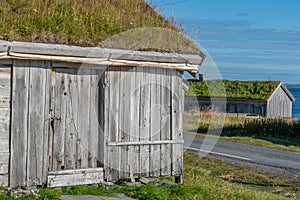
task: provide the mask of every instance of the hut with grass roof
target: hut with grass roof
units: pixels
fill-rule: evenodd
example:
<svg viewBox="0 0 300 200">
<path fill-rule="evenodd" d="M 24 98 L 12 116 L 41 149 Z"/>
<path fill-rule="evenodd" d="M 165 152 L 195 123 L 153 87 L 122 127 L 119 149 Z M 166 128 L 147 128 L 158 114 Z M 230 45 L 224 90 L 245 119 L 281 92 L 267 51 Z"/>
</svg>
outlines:
<svg viewBox="0 0 300 200">
<path fill-rule="evenodd" d="M 100 183 L 104 181 L 116 181 L 120 179 L 146 177 L 175 176 L 177 182 L 182 181 L 183 169 L 183 137 L 182 122 L 184 95 L 181 76 L 183 71 L 197 73 L 198 65 L 202 63 L 204 58 L 204 54 L 184 54 L 102 48 L 79 47 L 54 44 L 44 44 L 20 42 L 9 42 L 1 41 L 0 46 L 0 180 L 0 185 L 10 187 L 40 185 L 46 184 L 50 187 Z"/>
<path fill-rule="evenodd" d="M 185 102 L 185 110 L 198 109 L 203 110 L 210 110 L 212 109 L 225 111 L 234 115 L 243 116 L 252 116 L 272 118 L 288 118 L 292 117 L 292 105 L 295 99 L 291 93 L 282 82 L 278 81 L 238 81 L 224 80 L 222 85 L 218 84 L 221 81 L 214 80 L 210 80 L 203 83 L 202 82 L 192 81 L 189 82 L 191 87 L 189 89 L 186 93 Z M 222 93 L 221 86 L 226 91 Z M 211 101 L 213 97 L 213 106 Z M 225 108 L 220 106 L 227 106 Z"/>
<path fill-rule="evenodd" d="M 0 186 L 16 187 L 47 184 L 48 187 L 99 183 L 103 181 L 115 181 L 122 179 L 143 177 L 174 176 L 179 183 L 182 179 L 183 167 L 182 157 L 183 149 L 182 126 L 183 95 L 181 73 L 185 71 L 195 74 L 205 57 L 196 46 L 179 32 L 177 28 L 149 6 L 146 1 L 134 0 L 119 1 L 111 0 L 95 1 L 73 0 L 45 1 L 39 0 L 33 1 L 24 0 L 20 1 L 0 1 L 0 41 L 0 57 Z"/>
</svg>

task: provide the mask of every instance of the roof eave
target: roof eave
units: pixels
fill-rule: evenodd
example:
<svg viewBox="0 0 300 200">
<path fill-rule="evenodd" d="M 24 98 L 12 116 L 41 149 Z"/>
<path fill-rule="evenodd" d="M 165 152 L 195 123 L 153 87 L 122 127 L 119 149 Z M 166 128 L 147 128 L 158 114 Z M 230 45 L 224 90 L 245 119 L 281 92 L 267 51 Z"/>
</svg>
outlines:
<svg viewBox="0 0 300 200">
<path fill-rule="evenodd" d="M 0 41 L 0 57 L 9 56 L 17 58 L 19 57 L 31 59 L 37 58 L 38 56 L 42 57 L 46 59 L 55 58 L 59 60 L 58 58 L 64 57 L 69 58 L 73 58 L 79 62 L 82 59 L 88 59 L 92 60 L 99 59 L 106 59 L 112 62 L 116 60 L 121 61 L 129 61 L 137 63 L 143 63 L 146 65 L 147 63 L 158 64 L 162 63 L 166 65 L 174 66 L 178 65 L 182 71 L 188 71 L 192 73 L 198 73 L 198 66 L 202 64 L 206 56 L 202 52 L 199 54 L 186 54 L 170 53 L 166 53 L 147 51 L 138 51 L 118 49 L 112 49 L 96 47 L 84 47 L 72 46 L 53 44 L 35 43 L 23 42 L 14 42 Z"/>
</svg>

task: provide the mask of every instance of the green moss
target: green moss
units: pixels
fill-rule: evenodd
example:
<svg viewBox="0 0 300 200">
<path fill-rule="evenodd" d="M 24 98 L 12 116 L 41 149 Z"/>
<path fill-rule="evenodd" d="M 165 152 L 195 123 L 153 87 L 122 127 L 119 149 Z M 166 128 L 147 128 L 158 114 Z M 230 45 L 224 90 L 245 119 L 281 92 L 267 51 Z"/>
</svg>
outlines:
<svg viewBox="0 0 300 200">
<path fill-rule="evenodd" d="M 209 97 L 225 97 L 230 98 L 251 99 L 260 99 L 265 100 L 269 98 L 272 93 L 273 93 L 280 83 L 279 81 L 239 81 L 223 80 L 223 82 L 219 80 L 209 80 L 204 83 L 198 82 L 190 82 L 190 89 L 185 94 L 190 96 Z"/>
</svg>

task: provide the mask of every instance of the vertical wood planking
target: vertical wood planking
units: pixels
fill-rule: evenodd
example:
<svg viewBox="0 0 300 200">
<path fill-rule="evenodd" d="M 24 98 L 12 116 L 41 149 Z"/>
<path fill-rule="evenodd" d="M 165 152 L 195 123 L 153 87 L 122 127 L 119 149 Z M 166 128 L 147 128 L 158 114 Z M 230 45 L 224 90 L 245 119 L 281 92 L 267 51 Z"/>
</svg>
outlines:
<svg viewBox="0 0 300 200">
<path fill-rule="evenodd" d="M 119 127 L 117 123 L 118 123 L 119 119 L 119 87 L 120 73 L 117 68 L 110 68 L 109 73 L 108 80 L 110 85 L 109 90 L 110 88 L 110 97 L 109 99 L 111 103 L 110 102 L 109 111 L 109 124 L 108 141 L 114 142 L 118 142 L 119 136 Z M 119 147 L 117 146 L 109 146 L 108 149 L 108 161 L 109 169 L 108 173 L 111 180 L 117 180 L 119 177 Z"/>
<path fill-rule="evenodd" d="M 79 69 L 78 74 L 79 82 L 79 86 L 78 113 L 78 138 L 77 149 L 78 147 L 77 168 L 79 169 L 88 168 L 88 150 L 90 131 L 89 123 L 90 119 L 89 120 L 90 100 L 90 76 L 91 70 L 85 69 Z"/>
<path fill-rule="evenodd" d="M 66 98 L 66 115 L 65 142 L 65 169 L 76 169 L 77 160 L 76 158 L 77 150 L 76 146 L 77 142 L 77 137 L 78 133 L 77 126 L 78 100 L 77 102 L 78 96 L 78 89 L 77 84 L 78 86 L 77 75 L 77 70 L 73 69 L 68 69 L 63 71 L 66 72 L 66 89 L 64 93 L 64 95 Z"/>
<path fill-rule="evenodd" d="M 150 84 L 151 92 L 150 105 L 151 109 L 151 113 L 150 120 L 151 118 L 150 131 L 150 137 L 151 141 L 159 141 L 160 139 L 160 128 L 161 130 L 160 123 L 160 115 L 161 117 L 160 108 L 160 87 L 161 89 L 160 80 L 161 76 L 160 71 L 160 69 L 152 68 L 150 68 L 149 75 L 150 75 L 151 85 Z M 160 174 L 160 145 L 151 145 L 150 148 L 150 176 L 159 176 Z"/>
<path fill-rule="evenodd" d="M 182 115 L 181 100 L 182 102 L 181 93 L 182 84 L 181 81 L 180 74 L 177 70 L 172 70 L 172 77 L 171 75 L 172 83 L 172 99 L 171 97 L 172 105 L 172 136 L 172 140 L 177 141 L 182 140 Z M 182 144 L 172 144 L 172 175 L 181 175 L 182 173 L 182 158 L 183 148 Z"/>
<path fill-rule="evenodd" d="M 103 83 L 103 87 L 101 84 L 101 91 L 100 89 L 101 94 L 100 97 L 103 101 L 100 101 L 100 107 L 103 111 L 103 114 L 101 111 L 100 118 L 100 123 L 102 127 L 101 127 L 103 131 L 101 138 L 103 142 L 103 152 L 99 152 L 100 156 L 100 161 L 103 161 L 104 173 L 105 178 L 107 178 L 107 180 L 111 180 L 112 168 L 110 162 L 112 161 L 110 157 L 112 149 L 106 144 L 111 140 L 110 127 L 110 119 L 111 121 L 110 114 L 110 110 L 111 102 L 109 101 L 110 97 L 110 72 L 111 71 L 107 70 L 104 72 L 104 76 L 101 76 L 101 82 L 99 83 Z M 101 147 L 100 150 L 102 149 Z"/>
<path fill-rule="evenodd" d="M 9 154 L 10 148 L 9 150 L 10 122 L 10 107 L 11 95 L 10 97 L 11 91 L 11 68 L 7 69 L 5 67 L 5 71 L 1 72 L 0 73 L 0 127 L 0 139 L 1 137 L 0 144 L 0 187 L 3 186 L 5 187 L 8 186 L 9 160 Z"/>
<path fill-rule="evenodd" d="M 131 87 L 130 89 L 131 68 L 127 67 L 122 67 L 121 70 L 121 79 L 119 80 L 120 96 L 119 104 L 120 110 L 120 114 L 119 123 L 118 125 L 120 129 L 119 142 L 126 142 L 130 141 L 130 132 L 129 134 L 130 125 L 131 121 L 128 121 L 128 117 L 130 110 L 130 93 Z M 121 146 L 120 148 L 119 146 L 120 156 L 120 178 L 128 178 L 129 176 L 128 152 L 129 150 L 128 146 Z"/>
<path fill-rule="evenodd" d="M 66 119 L 65 121 L 66 115 L 66 99 L 67 99 L 64 95 L 64 93 L 66 89 L 66 83 L 65 76 L 66 76 L 61 69 L 56 69 L 55 80 L 55 86 L 54 103 L 54 125 L 53 146 L 53 170 L 56 171 L 60 170 L 65 169 L 65 125 Z"/>
<path fill-rule="evenodd" d="M 170 100 L 171 85 L 170 70 L 166 69 L 162 69 L 162 73 L 163 75 L 161 78 L 161 106 L 162 104 L 161 120 L 162 124 L 161 125 L 161 140 L 169 140 L 171 139 L 170 134 L 171 136 L 171 98 Z M 161 174 L 162 176 L 171 174 L 171 144 L 162 144 L 161 147 Z"/>
<path fill-rule="evenodd" d="M 100 70 L 91 70 L 91 74 L 90 95 L 90 118 L 89 116 L 90 122 L 90 127 L 89 148 L 89 168 L 93 168 L 97 167 L 97 161 L 99 160 L 98 153 L 98 143 L 100 146 L 99 139 L 99 125 L 98 116 L 99 118 L 98 111 L 98 104 L 100 99 L 98 98 L 99 94 L 98 81 L 98 74 Z"/>
<path fill-rule="evenodd" d="M 130 140 L 131 142 L 135 142 L 139 141 L 139 134 L 140 124 L 139 120 L 140 116 L 140 84 L 142 73 L 136 66 L 134 69 L 133 67 L 130 77 L 130 91 L 128 91 L 130 94 Z M 130 177 L 135 177 L 139 175 L 140 169 L 139 171 L 140 165 L 140 146 L 138 145 L 132 145 L 134 146 L 129 146 L 128 162 L 129 162 Z"/>
<path fill-rule="evenodd" d="M 29 71 L 30 61 L 14 60 L 13 63 L 13 70 L 12 93 L 12 97 L 11 136 L 11 148 L 10 171 L 10 187 L 21 186 L 26 185 L 27 171 L 27 128 L 28 113 L 29 79 Z"/>
<path fill-rule="evenodd" d="M 149 68 L 144 67 L 146 68 L 141 68 L 143 71 L 141 79 L 141 95 L 140 116 L 140 141 L 149 141 L 150 131 L 150 98 L 151 100 L 150 91 L 150 83 Z M 140 145 L 140 170 L 141 176 L 149 176 L 149 154 L 150 149 L 149 145 Z"/>
<path fill-rule="evenodd" d="M 109 80 L 108 82 L 109 72 L 107 70 L 103 71 L 103 75 L 98 73 L 100 79 L 99 86 L 100 93 L 99 98 L 98 104 L 99 102 L 99 121 L 100 125 L 99 129 L 100 132 L 98 152 L 98 153 L 100 161 L 99 165 L 104 167 L 105 176 L 107 179 L 107 172 L 109 172 L 109 169 L 107 165 L 108 163 L 108 149 L 107 145 L 109 133 L 109 109 L 110 105 L 109 96 L 110 98 L 109 90 L 110 92 L 109 85 Z"/>
<path fill-rule="evenodd" d="M 45 61 L 44 63 L 45 71 L 45 75 L 44 73 L 45 79 L 45 86 L 44 84 L 45 96 L 44 115 L 44 123 L 43 136 L 44 134 L 43 141 L 43 151 L 42 169 L 42 173 L 41 184 L 46 183 L 48 171 L 49 164 L 48 161 L 49 139 L 50 125 L 51 120 L 50 109 L 51 88 L 51 77 L 52 79 L 51 72 L 52 70 L 50 61 Z"/>
<path fill-rule="evenodd" d="M 45 115 L 44 113 L 46 104 L 45 99 L 46 91 L 45 91 L 46 79 L 46 70 L 44 69 L 45 61 L 31 61 L 30 72 L 29 88 L 28 111 L 28 126 L 27 151 L 27 185 L 42 185 L 43 169 L 43 164 L 44 156 L 43 158 L 44 140 L 44 135 Z"/>
</svg>

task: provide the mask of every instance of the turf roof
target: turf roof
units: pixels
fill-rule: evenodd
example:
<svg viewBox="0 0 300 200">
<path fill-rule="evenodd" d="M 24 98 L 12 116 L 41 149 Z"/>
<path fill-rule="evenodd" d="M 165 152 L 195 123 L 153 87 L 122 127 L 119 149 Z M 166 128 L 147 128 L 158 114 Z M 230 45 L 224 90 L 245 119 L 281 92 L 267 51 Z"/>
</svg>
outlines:
<svg viewBox="0 0 300 200">
<path fill-rule="evenodd" d="M 136 50 L 184 53 L 199 53 L 200 51 L 193 42 L 182 35 L 177 27 L 175 22 L 172 23 L 167 20 L 147 4 L 145 0 L 71 0 L 0 0 L 0 40 L 33 42 L 71 45 L 82 46 L 96 46 Z M 164 28 L 174 30 L 174 34 L 164 34 L 147 32 L 143 33 L 130 34 L 125 36 L 116 37 L 108 41 L 106 40 L 125 31 L 146 27 L 151 27 Z"/>
<path fill-rule="evenodd" d="M 190 87 L 186 94 L 186 95 L 190 96 L 209 97 L 225 97 L 229 98 L 248 99 L 252 99 L 267 100 L 272 94 L 279 85 L 281 81 L 242 81 L 222 80 L 224 81 L 216 80 L 209 80 L 204 83 L 200 82 L 189 81 Z"/>
</svg>

